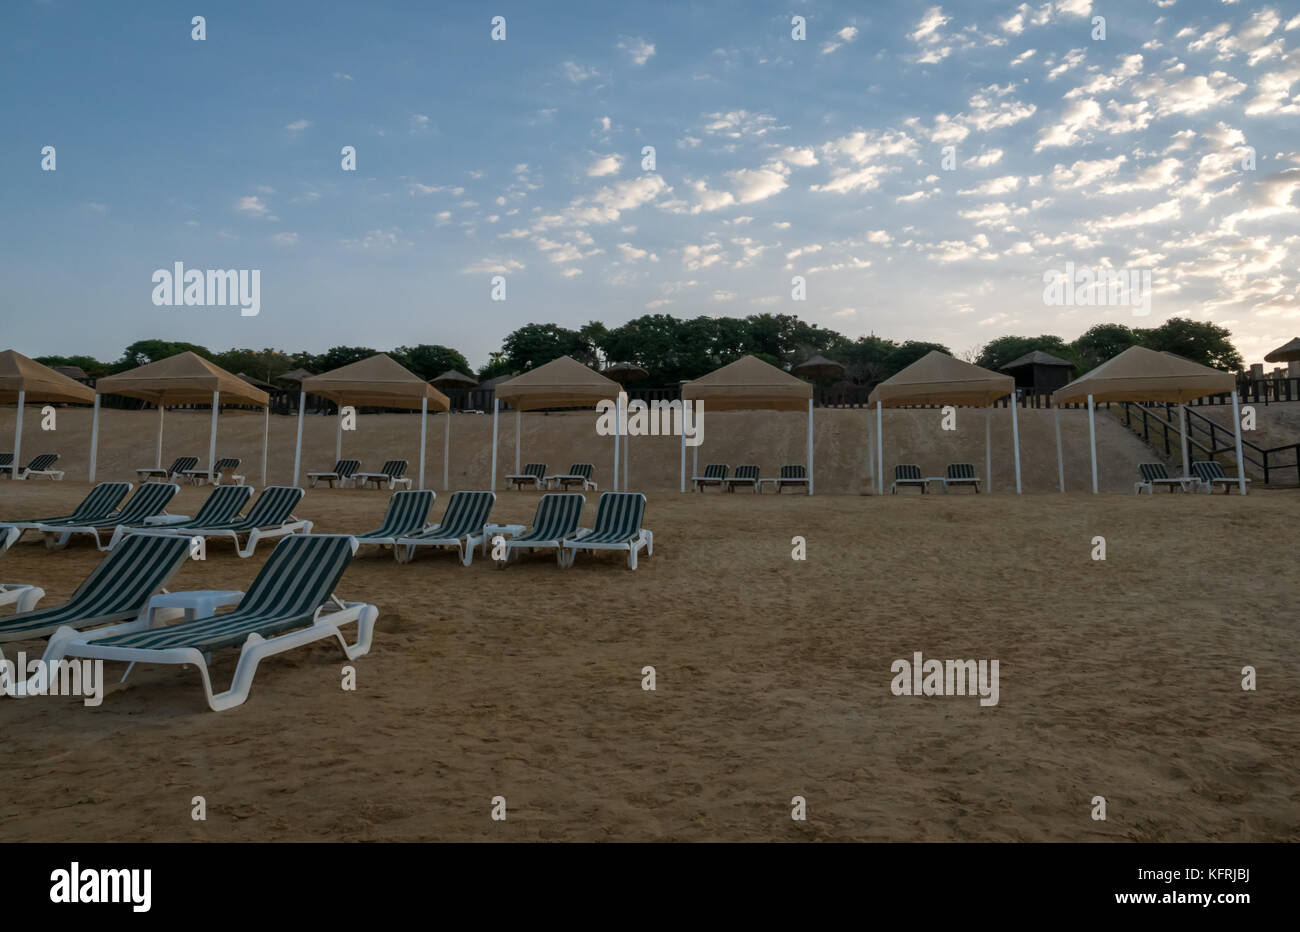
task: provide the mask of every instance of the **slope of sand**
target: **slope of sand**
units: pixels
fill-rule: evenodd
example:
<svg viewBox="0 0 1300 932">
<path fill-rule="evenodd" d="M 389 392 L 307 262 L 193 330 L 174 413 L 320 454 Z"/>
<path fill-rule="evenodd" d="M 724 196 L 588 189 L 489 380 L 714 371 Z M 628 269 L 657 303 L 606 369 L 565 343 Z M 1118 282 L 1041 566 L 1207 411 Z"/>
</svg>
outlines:
<svg viewBox="0 0 1300 932">
<path fill-rule="evenodd" d="M 326 641 L 264 663 L 247 704 L 222 714 L 207 711 L 194 670 L 142 666 L 97 709 L 70 698 L 0 699 L 8 764 L 0 773 L 3 841 L 238 840 L 1300 840 L 1300 698 L 1295 690 L 1297 574 L 1293 548 L 1249 543 L 1292 539 L 1300 514 L 1300 494 L 1271 492 L 1238 496 L 944 495 L 893 497 L 651 493 L 645 523 L 656 531 L 656 551 L 632 574 L 611 555 L 562 571 L 542 557 L 499 571 L 484 560 L 465 570 L 447 555 L 402 566 L 373 551 L 353 561 L 339 594 L 376 603 L 381 611 L 373 652 L 355 661 L 358 691 L 341 690 L 342 653 Z M 984 709 L 974 697 L 901 698 L 890 694 L 891 662 L 920 650 L 926 657 L 1000 660 L 1000 704 Z M 0 558 L 0 577 L 43 584 L 50 605 L 65 597 L 99 559 L 87 545 L 52 554 L 25 542 Z M 377 526 L 387 494 L 313 490 L 299 511 L 327 532 Z M 171 588 L 246 588 L 266 554 L 242 561 L 217 544 L 177 574 Z M 67 510 L 84 486 L 0 482 L 0 518 Z M 495 516 L 525 522 L 535 507 L 534 494 L 503 493 Z M 186 487 L 173 511 L 193 513 L 204 492 Z M 492 797 L 507 797 L 508 822 L 489 819 Z M 808 822 L 791 822 L 792 796 L 807 798 Z M 1107 798 L 1109 821 L 1090 820 L 1091 799 Z M 1258 669 L 1259 691 L 1241 690 L 1241 668 Z M 808 560 L 791 561 L 792 536 L 807 538 Z M 206 797 L 207 822 L 190 820 L 193 796 Z M 1109 545 L 1105 563 L 1088 557 L 1097 534 Z M 217 682 L 227 682 L 234 655 L 218 655 Z M 656 668 L 657 691 L 641 690 L 644 666 Z"/>
<path fill-rule="evenodd" d="M 713 462 L 760 465 L 763 475 L 778 475 L 781 464 L 805 462 L 807 415 L 786 412 L 705 412 L 704 442 L 698 449 L 700 467 Z M 896 463 L 916 463 L 926 475 L 941 475 L 949 462 L 973 462 L 984 475 L 984 411 L 958 408 L 955 431 L 942 430 L 939 409 L 884 411 L 884 469 L 891 478 Z M 595 435 L 595 413 L 523 414 L 522 462 L 539 461 L 559 472 L 573 462 L 592 462 L 600 488 L 609 488 L 613 456 L 613 438 Z M 818 409 L 815 414 L 814 456 L 817 487 L 824 492 L 859 492 L 872 468 L 867 431 L 874 440 L 874 413 L 861 409 Z M 106 410 L 102 413 L 97 479 L 135 479 L 134 468 L 154 465 L 157 412 Z M 364 468 L 377 470 L 387 458 L 406 458 L 413 476 L 418 472 L 420 421 L 418 414 L 361 415 L 356 431 L 344 433 L 343 455 L 362 460 Z M 39 407 L 29 406 L 24 421 L 22 462 L 41 452 L 58 452 L 69 479 L 85 481 L 89 457 L 90 411 L 76 408 L 57 408 L 57 431 L 41 432 Z M 451 417 L 450 487 L 487 488 L 491 459 L 491 416 L 460 414 Z M 1102 491 L 1131 491 L 1138 463 L 1154 460 L 1153 452 L 1113 418 L 1099 413 L 1097 421 L 1099 482 Z M 1058 484 L 1054 424 L 1048 410 L 1027 410 L 1020 412 L 1022 481 L 1025 491 L 1056 491 Z M 630 487 L 646 491 L 679 489 L 682 448 L 678 437 L 633 437 Z M 227 409 L 219 419 L 217 457 L 238 456 L 250 483 L 261 485 L 263 414 Z M 166 414 L 162 462 L 166 465 L 179 455 L 194 455 L 207 464 L 210 418 L 208 411 L 173 411 Z M 1090 490 L 1087 417 L 1085 411 L 1071 410 L 1061 414 L 1067 490 Z M 335 459 L 336 418 L 310 415 L 304 419 L 303 471 L 330 469 Z M 293 470 L 296 417 L 271 417 L 267 482 L 287 485 Z M 993 484 L 996 492 L 1015 488 L 1011 417 L 1008 408 L 992 411 Z M 430 486 L 442 489 L 444 415 L 430 417 L 426 445 L 426 476 Z M 516 443 L 513 412 L 501 416 L 497 476 L 513 472 Z M 12 449 L 14 407 L 0 408 L 0 449 Z M 689 477 L 696 453 L 687 447 L 686 468 Z"/>
</svg>

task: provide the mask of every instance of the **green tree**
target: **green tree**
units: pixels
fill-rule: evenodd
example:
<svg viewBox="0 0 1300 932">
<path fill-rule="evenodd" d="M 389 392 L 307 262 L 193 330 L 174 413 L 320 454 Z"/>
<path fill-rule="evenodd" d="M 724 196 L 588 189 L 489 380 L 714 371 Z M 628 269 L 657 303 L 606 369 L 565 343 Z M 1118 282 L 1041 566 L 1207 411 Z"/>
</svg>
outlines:
<svg viewBox="0 0 1300 932">
<path fill-rule="evenodd" d="M 513 371 L 524 372 L 566 355 L 580 360 L 589 355 L 587 345 L 581 334 L 576 331 L 561 327 L 553 323 L 541 324 L 530 323 L 510 333 L 503 342 L 502 349 Z"/>
<path fill-rule="evenodd" d="M 421 344 L 411 347 L 401 346 L 394 349 L 390 355 L 398 362 L 409 370 L 427 381 L 453 369 L 464 374 L 470 374 L 470 366 L 464 356 L 456 350 L 440 345 Z"/>
<path fill-rule="evenodd" d="M 501 376 L 511 374 L 513 371 L 504 353 L 500 352 L 492 352 L 488 363 L 479 369 L 475 377 L 480 382 Z"/>
<path fill-rule="evenodd" d="M 81 368 L 90 378 L 97 378 L 110 372 L 110 365 L 99 361 L 93 357 L 85 355 L 73 355 L 71 356 L 47 356 L 35 357 L 35 361 L 50 367 L 63 366 L 73 366 Z"/>
<path fill-rule="evenodd" d="M 263 380 L 270 381 L 294 367 L 289 356 L 282 351 L 271 348 L 259 350 L 233 348 L 224 352 L 214 354 L 212 358 L 213 362 L 232 373 L 243 373 Z"/>
<path fill-rule="evenodd" d="M 321 374 L 346 365 L 361 361 L 377 354 L 376 350 L 366 347 L 335 346 L 330 349 L 325 353 L 313 359 L 313 365 L 305 367 L 317 374 Z"/>
<path fill-rule="evenodd" d="M 890 352 L 887 361 L 888 374 L 886 378 L 895 374 L 926 355 L 933 350 L 950 355 L 950 351 L 945 345 L 929 342 L 908 340 Z"/>
<path fill-rule="evenodd" d="M 1080 374 L 1088 372 L 1132 346 L 1141 344 L 1140 333 L 1125 325 L 1116 323 L 1105 323 L 1093 326 L 1071 342 L 1070 346 L 1078 362 Z"/>
<path fill-rule="evenodd" d="M 984 345 L 975 364 L 994 371 L 1000 371 L 1002 366 L 1035 350 L 1051 354 L 1070 362 L 1077 367 L 1079 363 L 1074 349 L 1060 337 L 1055 335 L 1041 335 L 1037 337 L 1006 336 L 997 338 Z"/>
<path fill-rule="evenodd" d="M 113 365 L 114 371 L 123 371 L 189 351 L 205 359 L 212 359 L 212 353 L 205 347 L 190 343 L 150 339 L 137 341 L 126 348 L 121 360 Z"/>
<path fill-rule="evenodd" d="M 1140 331 L 1143 345 L 1153 350 L 1173 353 L 1195 362 L 1218 369 L 1236 372 L 1243 368 L 1242 357 L 1230 341 L 1231 331 L 1210 322 L 1199 322 L 1174 316 L 1156 328 Z"/>
</svg>

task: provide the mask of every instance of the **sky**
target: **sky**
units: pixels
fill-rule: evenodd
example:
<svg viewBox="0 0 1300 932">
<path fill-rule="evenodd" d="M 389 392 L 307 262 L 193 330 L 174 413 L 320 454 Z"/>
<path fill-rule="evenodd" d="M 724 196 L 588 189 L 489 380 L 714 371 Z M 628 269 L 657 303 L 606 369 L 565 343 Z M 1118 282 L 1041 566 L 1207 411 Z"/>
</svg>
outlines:
<svg viewBox="0 0 1300 932">
<path fill-rule="evenodd" d="M 1004 334 L 1075 336 L 1100 321 L 1149 327 L 1175 315 L 1227 326 L 1248 364 L 1300 332 L 1300 4 L 1177 0 L 933 3 L 262 3 L 6 1 L 0 9 L 0 207 L 0 343 L 32 356 L 86 354 L 110 361 L 139 338 L 318 352 L 336 345 L 448 344 L 481 366 L 509 331 L 530 322 L 619 324 L 649 312 L 682 316 L 787 313 L 849 335 L 938 341 L 961 353 Z M 153 275 L 179 261 L 187 268 L 260 270 L 261 304 L 255 317 L 228 306 L 156 306 Z M 1151 308 L 1049 305 L 1044 281 L 1067 267 L 1151 271 Z M 492 300 L 493 276 L 505 277 L 505 301 Z M 356 171 L 343 170 L 342 147 L 355 148 Z M 204 15 L 205 39 L 193 39 L 192 15 Z M 44 147 L 55 147 L 55 171 L 42 171 Z M 505 40 L 493 40 L 493 16 L 505 17 Z"/>
</svg>

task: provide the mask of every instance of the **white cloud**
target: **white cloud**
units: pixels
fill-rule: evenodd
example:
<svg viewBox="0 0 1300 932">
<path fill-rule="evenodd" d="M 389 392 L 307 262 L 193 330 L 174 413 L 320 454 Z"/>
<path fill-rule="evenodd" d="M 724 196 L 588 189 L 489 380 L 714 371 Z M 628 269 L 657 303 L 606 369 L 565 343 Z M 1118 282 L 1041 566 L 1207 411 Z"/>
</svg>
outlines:
<svg viewBox="0 0 1300 932">
<path fill-rule="evenodd" d="M 296 133 L 306 129 L 311 125 L 310 121 L 303 119 L 299 119 L 286 125 L 285 129 L 291 132 Z"/>
<path fill-rule="evenodd" d="M 254 195 L 240 197 L 237 203 L 237 210 L 260 218 L 264 218 L 268 216 L 268 207 L 258 196 Z"/>
<path fill-rule="evenodd" d="M 620 41 L 616 47 L 626 52 L 634 63 L 639 66 L 643 66 L 655 53 L 655 45 L 641 38 L 628 38 Z"/>
<path fill-rule="evenodd" d="M 462 274 L 505 274 L 517 271 L 521 271 L 526 268 L 525 264 L 517 260 L 511 259 L 505 259 L 483 258 L 462 269 Z"/>
<path fill-rule="evenodd" d="M 599 77 L 599 72 L 593 68 L 585 68 L 572 61 L 564 61 L 561 67 L 567 79 L 574 84 L 580 84 L 588 80 Z"/>
<path fill-rule="evenodd" d="M 283 232 L 275 234 L 272 238 L 272 242 L 277 245 L 293 245 L 299 242 L 299 234 L 295 232 Z"/>
<path fill-rule="evenodd" d="M 845 44 L 856 40 L 859 34 L 857 27 L 852 26 L 848 26 L 841 29 L 835 34 L 839 41 L 832 40 L 827 42 L 822 45 L 821 50 L 821 54 L 830 54 L 842 47 Z"/>
<path fill-rule="evenodd" d="M 616 154 L 599 158 L 588 167 L 586 173 L 588 177 L 600 177 L 617 174 L 622 164 L 622 157 Z"/>
</svg>

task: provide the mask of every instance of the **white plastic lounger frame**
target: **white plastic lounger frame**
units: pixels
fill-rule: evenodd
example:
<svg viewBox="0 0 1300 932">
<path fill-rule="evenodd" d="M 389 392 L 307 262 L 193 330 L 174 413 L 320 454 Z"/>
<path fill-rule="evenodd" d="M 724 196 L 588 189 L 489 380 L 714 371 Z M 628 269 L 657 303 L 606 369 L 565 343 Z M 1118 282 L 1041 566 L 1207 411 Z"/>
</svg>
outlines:
<svg viewBox="0 0 1300 932">
<path fill-rule="evenodd" d="M 61 550 L 67 546 L 72 536 L 83 534 L 91 536 L 100 552 L 111 550 L 118 538 L 117 529 L 122 525 L 141 525 L 146 518 L 167 515 L 166 507 L 180 488 L 174 483 L 144 483 L 137 487 L 135 492 L 116 513 L 108 517 L 77 526 L 58 524 L 42 524 L 38 528 L 49 550 Z M 101 530 L 107 532 L 107 543 L 100 535 Z"/>
<path fill-rule="evenodd" d="M 561 547 L 561 567 L 572 567 L 578 550 L 610 550 L 627 552 L 629 569 L 636 571 L 638 550 L 645 548 L 648 555 L 653 555 L 653 532 L 641 526 L 646 499 L 642 493 L 607 492 L 601 495 L 594 527 L 590 530 L 581 529 L 574 535 L 563 540 Z"/>
<path fill-rule="evenodd" d="M 30 612 L 44 595 L 44 590 L 36 586 L 28 585 L 0 584 L 0 606 L 16 603 L 15 608 L 17 612 Z M 0 553 L 5 550 L 21 536 L 22 530 L 16 527 L 0 527 Z"/>
<path fill-rule="evenodd" d="M 394 544 L 394 557 L 398 563 L 408 563 L 413 559 L 416 549 L 421 546 L 440 547 L 456 547 L 462 566 L 471 566 L 475 548 L 486 541 L 486 526 L 495 502 L 495 493 L 488 491 L 457 491 L 452 494 L 443 517 L 438 524 L 430 526 L 419 536 L 400 537 Z"/>
</svg>

